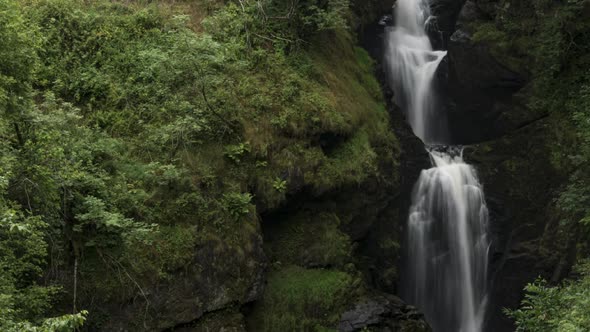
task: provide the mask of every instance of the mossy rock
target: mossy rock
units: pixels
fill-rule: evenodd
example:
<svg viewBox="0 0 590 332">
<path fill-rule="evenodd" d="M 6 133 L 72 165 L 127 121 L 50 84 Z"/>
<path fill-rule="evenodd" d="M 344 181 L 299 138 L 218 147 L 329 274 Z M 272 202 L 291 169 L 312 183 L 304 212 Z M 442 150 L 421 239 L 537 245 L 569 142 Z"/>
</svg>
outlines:
<svg viewBox="0 0 590 332">
<path fill-rule="evenodd" d="M 377 293 L 370 293 L 360 300 L 349 310 L 342 314 L 340 322 L 338 326 L 338 331 L 343 332 L 357 332 L 376 331 L 383 332 L 387 331 L 410 332 L 431 332 L 431 328 L 425 320 L 422 314 L 415 308 L 405 303 L 397 297 L 389 294 Z"/>
<path fill-rule="evenodd" d="M 259 298 L 263 292 L 266 260 L 262 247 L 262 239 L 258 221 L 253 214 L 250 219 L 236 222 L 233 229 L 210 227 L 200 229 L 192 242 L 171 238 L 164 238 L 162 243 L 139 245 L 134 250 L 138 271 L 121 270 L 109 275 L 95 275 L 93 282 L 107 289 L 95 288 L 95 295 L 104 302 L 91 303 L 85 302 L 79 304 L 95 314 L 90 317 L 87 325 L 93 330 L 111 331 L 115 330 L 136 331 L 159 331 L 172 328 L 178 325 L 195 321 L 210 313 L 251 302 Z M 163 266 L 169 269 L 165 274 L 158 274 L 160 266 L 147 264 L 157 262 L 160 255 L 172 260 Z M 162 236 L 177 236 L 182 233 L 175 229 Z M 84 299 L 92 297 L 89 289 L 85 288 Z M 101 298 L 106 294 L 117 294 L 117 298 Z M 139 298 L 133 295 L 136 288 L 141 292 Z M 174 254 L 173 249 L 186 252 Z M 185 243 L 181 247 L 177 242 Z M 97 321 L 101 316 L 104 321 Z"/>
<path fill-rule="evenodd" d="M 347 273 L 339 271 L 326 269 L 307 269 L 296 266 L 289 266 L 276 271 L 272 271 L 269 275 L 268 282 L 263 298 L 255 304 L 252 312 L 247 321 L 248 330 L 262 332 L 289 331 L 328 331 L 335 330 L 341 315 L 346 309 L 348 305 L 362 294 L 361 280 Z"/>
<path fill-rule="evenodd" d="M 200 320 L 172 329 L 171 332 L 246 332 L 244 316 L 237 308 L 230 308 L 228 309 L 219 311 L 204 315 Z"/>
<path fill-rule="evenodd" d="M 352 244 L 349 237 L 339 230 L 340 220 L 335 214 L 327 213 L 321 213 L 317 214 L 311 211 L 306 211 L 277 221 L 267 220 L 268 225 L 265 229 L 265 250 L 268 254 L 271 262 L 278 262 L 284 264 L 294 264 L 309 267 L 342 266 L 351 261 Z"/>
</svg>

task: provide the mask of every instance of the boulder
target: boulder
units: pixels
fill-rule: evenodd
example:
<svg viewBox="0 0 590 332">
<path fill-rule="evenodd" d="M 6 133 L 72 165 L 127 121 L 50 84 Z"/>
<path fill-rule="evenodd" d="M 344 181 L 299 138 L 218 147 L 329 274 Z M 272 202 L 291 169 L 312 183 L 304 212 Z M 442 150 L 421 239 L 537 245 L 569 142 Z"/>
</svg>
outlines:
<svg viewBox="0 0 590 332">
<path fill-rule="evenodd" d="M 408 332 L 430 332 L 431 329 L 424 319 L 423 315 L 413 307 L 406 304 L 402 300 L 395 296 L 383 294 L 378 294 L 358 303 L 350 310 L 342 314 L 338 327 L 338 331 L 343 332 L 365 331 L 365 330 L 389 332 L 389 331 Z"/>
<path fill-rule="evenodd" d="M 174 332 L 246 332 L 245 322 L 243 314 L 239 312 L 236 308 L 230 308 L 228 309 L 214 312 L 205 315 L 197 321 L 187 324 L 178 326 L 173 329 Z"/>
</svg>

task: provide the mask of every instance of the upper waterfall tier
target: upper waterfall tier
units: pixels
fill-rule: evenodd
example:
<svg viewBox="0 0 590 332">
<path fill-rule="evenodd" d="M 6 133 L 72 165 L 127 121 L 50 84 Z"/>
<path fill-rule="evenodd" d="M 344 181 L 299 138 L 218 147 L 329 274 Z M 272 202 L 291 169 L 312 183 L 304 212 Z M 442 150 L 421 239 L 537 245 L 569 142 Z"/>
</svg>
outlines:
<svg viewBox="0 0 590 332">
<path fill-rule="evenodd" d="M 488 213 L 482 189 L 474 169 L 463 161 L 461 149 L 453 147 L 428 147 L 433 167 L 423 171 L 415 187 L 408 219 L 408 233 L 402 290 L 405 299 L 422 310 L 435 332 L 478 332 L 482 330 L 486 307 L 488 252 L 490 246 L 487 234 Z M 447 123 L 447 116 L 437 106 L 437 96 L 433 82 L 439 65 L 446 55 L 445 51 L 434 51 L 425 30 L 425 24 L 430 18 L 427 2 L 421 0 L 399 0 L 395 9 L 395 26 L 387 29 L 385 51 L 389 79 L 395 93 L 395 101 L 405 112 L 415 135 L 428 144 L 448 144 L 450 140 Z"/>
<path fill-rule="evenodd" d="M 427 143 L 445 143 L 447 135 L 444 118 L 439 115 L 434 108 L 436 96 L 433 91 L 432 83 L 436 71 L 440 63 L 446 55 L 446 51 L 433 51 L 430 41 L 424 29 L 424 25 L 428 17 L 429 10 L 426 3 L 413 0 L 398 0 L 395 12 L 395 26 L 387 30 L 385 41 L 385 54 L 390 82 L 395 92 L 396 103 L 406 110 L 409 122 L 415 134 Z"/>
</svg>

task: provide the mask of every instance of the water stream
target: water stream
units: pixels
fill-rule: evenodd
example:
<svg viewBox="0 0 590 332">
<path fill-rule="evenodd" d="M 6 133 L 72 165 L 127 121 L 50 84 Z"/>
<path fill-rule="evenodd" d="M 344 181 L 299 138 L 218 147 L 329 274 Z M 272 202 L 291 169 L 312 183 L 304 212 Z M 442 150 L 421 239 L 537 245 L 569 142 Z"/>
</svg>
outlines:
<svg viewBox="0 0 590 332">
<path fill-rule="evenodd" d="M 422 310 L 435 332 L 480 332 L 485 316 L 489 241 L 487 236 L 488 210 L 485 204 L 483 191 L 473 168 L 463 161 L 460 148 L 450 147 L 430 147 L 430 154 L 434 167 L 427 170 L 423 170 L 415 187 L 408 219 L 408 231 L 406 275 L 403 294 L 407 301 L 415 305 Z"/>
<path fill-rule="evenodd" d="M 446 51 L 433 51 L 430 41 L 424 29 L 424 25 L 429 16 L 428 6 L 420 0 L 398 0 L 395 10 L 395 19 L 396 25 L 386 31 L 385 57 L 390 81 L 395 93 L 396 103 L 404 109 L 415 134 L 426 142 L 431 143 L 435 142 L 442 143 L 446 137 L 445 119 L 439 116 L 435 110 L 435 97 L 432 85 L 436 70 L 440 63 L 446 55 Z"/>
<path fill-rule="evenodd" d="M 442 145 L 448 142 L 444 115 L 437 112 L 436 97 L 433 84 L 437 68 L 446 55 L 445 51 L 434 51 L 425 30 L 425 25 L 429 18 L 428 4 L 422 0 L 398 0 L 395 9 L 395 26 L 388 30 L 386 36 L 386 63 L 391 84 L 394 89 L 396 103 L 404 109 L 415 134 L 425 142 L 432 161 L 432 168 L 423 170 L 415 186 L 408 218 L 407 237 L 407 246 L 401 292 L 406 301 L 415 305 L 422 311 L 435 332 L 480 332 L 485 318 L 486 305 L 488 253 L 490 245 L 487 233 L 488 213 L 482 187 L 477 178 L 474 168 L 463 161 L 462 148 Z"/>
</svg>

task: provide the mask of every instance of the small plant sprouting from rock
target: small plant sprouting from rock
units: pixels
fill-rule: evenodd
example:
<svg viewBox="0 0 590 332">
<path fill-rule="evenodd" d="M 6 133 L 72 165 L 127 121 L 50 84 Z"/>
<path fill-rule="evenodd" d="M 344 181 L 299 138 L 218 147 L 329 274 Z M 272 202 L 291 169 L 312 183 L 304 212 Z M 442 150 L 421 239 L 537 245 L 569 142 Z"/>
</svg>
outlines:
<svg viewBox="0 0 590 332">
<path fill-rule="evenodd" d="M 287 190 L 287 181 L 283 180 L 282 179 L 277 177 L 274 181 L 273 184 L 273 188 L 278 191 L 278 192 L 283 193 Z"/>
<path fill-rule="evenodd" d="M 249 143 L 245 142 L 247 143 L 241 143 L 234 145 L 230 145 L 226 146 L 225 151 L 225 156 L 232 160 L 235 164 L 239 164 L 246 153 L 249 153 L 251 150 Z"/>
<path fill-rule="evenodd" d="M 234 220 L 238 221 L 244 216 L 250 213 L 251 201 L 253 197 L 250 193 L 232 193 L 228 194 L 225 194 L 223 199 L 225 208 L 229 214 Z"/>
</svg>

